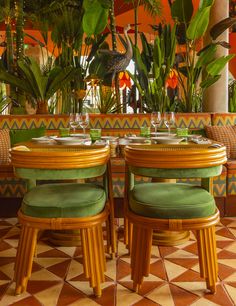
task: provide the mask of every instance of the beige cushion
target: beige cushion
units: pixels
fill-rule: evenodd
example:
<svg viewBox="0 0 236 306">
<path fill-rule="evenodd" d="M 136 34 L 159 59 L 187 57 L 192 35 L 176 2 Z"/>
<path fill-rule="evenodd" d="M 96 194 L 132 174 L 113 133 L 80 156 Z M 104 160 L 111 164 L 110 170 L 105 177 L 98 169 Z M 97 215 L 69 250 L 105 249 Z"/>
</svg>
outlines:
<svg viewBox="0 0 236 306">
<path fill-rule="evenodd" d="M 214 140 L 224 144 L 226 147 L 227 153 L 227 157 L 230 158 L 236 158 L 236 127 L 234 126 L 206 126 L 205 128 L 207 137 Z"/>
<path fill-rule="evenodd" d="M 5 129 L 1 129 L 3 130 L 0 130 L 0 164 L 8 164 L 9 162 L 9 157 L 10 141 L 9 130 Z"/>
</svg>

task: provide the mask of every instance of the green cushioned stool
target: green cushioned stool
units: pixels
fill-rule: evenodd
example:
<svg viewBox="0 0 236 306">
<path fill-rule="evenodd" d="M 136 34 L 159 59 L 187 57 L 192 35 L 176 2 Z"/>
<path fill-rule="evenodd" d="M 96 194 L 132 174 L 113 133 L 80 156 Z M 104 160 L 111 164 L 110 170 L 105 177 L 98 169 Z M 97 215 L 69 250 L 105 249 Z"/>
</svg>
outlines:
<svg viewBox="0 0 236 306">
<path fill-rule="evenodd" d="M 90 184 L 51 184 L 41 185 L 31 190 L 24 196 L 21 208 L 22 212 L 26 215 L 34 217 L 47 218 L 57 218 L 55 217 L 63 218 L 84 217 L 93 216 L 100 213 L 104 209 L 106 201 L 106 192 L 102 187 Z"/>
<path fill-rule="evenodd" d="M 216 209 L 214 197 L 204 189 L 198 186 L 193 186 L 188 184 L 148 183 L 146 184 L 141 184 L 135 185 L 130 194 L 129 202 L 130 208 L 136 214 L 152 218 L 159 218 L 163 219 L 167 218 L 174 219 L 183 219 L 207 217 L 214 214 Z"/>
<path fill-rule="evenodd" d="M 41 147 L 29 147 L 29 151 L 22 151 L 13 148 L 11 152 L 12 165 L 17 176 L 27 179 L 28 185 L 28 190 L 23 199 L 21 207 L 17 215 L 22 227 L 17 252 L 15 267 L 16 294 L 20 294 L 26 291 L 29 278 L 31 274 L 34 253 L 37 242 L 37 238 L 39 230 L 54 230 L 58 236 L 58 231 L 62 231 L 63 235 L 68 231 L 73 231 L 80 235 L 83 258 L 84 275 L 89 279 L 89 283 L 93 290 L 95 296 L 102 296 L 101 283 L 105 281 L 104 273 L 106 268 L 104 238 L 102 225 L 106 224 L 107 251 L 112 257 L 116 252 L 116 240 L 114 226 L 114 209 L 110 160 L 110 146 L 62 146 L 46 144 Z M 102 177 L 102 184 L 85 183 L 85 178 Z M 46 183 L 51 179 L 58 180 L 69 180 L 68 182 L 51 184 Z M 37 185 L 37 180 L 45 181 L 45 184 Z"/>
<path fill-rule="evenodd" d="M 133 289 L 138 292 L 143 282 L 144 277 L 149 275 L 152 243 L 154 237 L 159 236 L 158 243 L 171 246 L 176 245 L 176 238 L 190 230 L 196 230 L 200 270 L 200 275 L 205 278 L 207 288 L 211 293 L 215 293 L 218 267 L 216 251 L 215 230 L 215 225 L 219 220 L 219 213 L 212 195 L 212 177 L 220 174 L 222 170 L 222 165 L 226 160 L 226 152 L 225 147 L 220 145 L 216 148 L 205 145 L 200 146 L 189 143 L 174 145 L 130 145 L 125 148 L 126 176 L 125 181 L 125 242 L 131 253 L 131 278 L 133 282 Z M 172 182 L 173 179 L 201 178 L 201 186 Z M 140 176 L 152 178 L 152 182 L 135 184 L 135 176 Z"/>
</svg>

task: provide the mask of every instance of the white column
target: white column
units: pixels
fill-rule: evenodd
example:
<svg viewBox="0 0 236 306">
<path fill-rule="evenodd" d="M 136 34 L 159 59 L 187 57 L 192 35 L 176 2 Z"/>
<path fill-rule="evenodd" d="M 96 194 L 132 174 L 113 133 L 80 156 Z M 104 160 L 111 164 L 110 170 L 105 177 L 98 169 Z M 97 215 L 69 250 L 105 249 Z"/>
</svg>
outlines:
<svg viewBox="0 0 236 306">
<path fill-rule="evenodd" d="M 205 90 L 203 97 L 203 112 L 228 112 L 228 64 L 221 73 L 221 78 L 214 84 Z M 225 18 L 229 17 L 229 0 L 215 0 L 215 1 L 211 9 L 210 23 L 209 24 L 208 31 L 215 24 Z M 228 55 L 228 49 L 218 46 L 217 55 L 218 57 Z M 227 30 L 219 36 L 216 40 L 224 41 L 228 42 L 228 38 L 229 34 Z M 208 44 L 210 40 L 209 32 L 207 32 L 204 39 L 204 45 Z"/>
</svg>

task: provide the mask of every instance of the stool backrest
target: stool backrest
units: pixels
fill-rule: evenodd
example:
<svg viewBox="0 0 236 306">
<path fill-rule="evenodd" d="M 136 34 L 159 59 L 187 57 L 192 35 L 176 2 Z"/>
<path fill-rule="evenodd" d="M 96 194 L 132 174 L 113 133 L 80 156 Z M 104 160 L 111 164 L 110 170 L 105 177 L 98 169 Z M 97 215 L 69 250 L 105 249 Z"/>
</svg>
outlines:
<svg viewBox="0 0 236 306">
<path fill-rule="evenodd" d="M 199 145 L 186 145 L 130 145 L 125 148 L 125 160 L 129 170 L 132 174 L 150 177 L 167 178 L 204 178 L 216 176 L 220 174 L 222 170 L 222 166 L 226 161 L 226 150 L 224 146 L 214 147 Z"/>
<path fill-rule="evenodd" d="M 69 147 L 63 146 L 60 148 L 56 147 L 34 148 L 24 151 L 13 149 L 11 151 L 11 160 L 16 175 L 22 178 L 29 179 L 46 180 L 51 179 L 55 180 L 66 179 L 84 179 L 103 175 L 105 173 L 110 156 L 110 150 L 109 146 L 96 147 L 94 146 L 79 146 Z"/>
</svg>

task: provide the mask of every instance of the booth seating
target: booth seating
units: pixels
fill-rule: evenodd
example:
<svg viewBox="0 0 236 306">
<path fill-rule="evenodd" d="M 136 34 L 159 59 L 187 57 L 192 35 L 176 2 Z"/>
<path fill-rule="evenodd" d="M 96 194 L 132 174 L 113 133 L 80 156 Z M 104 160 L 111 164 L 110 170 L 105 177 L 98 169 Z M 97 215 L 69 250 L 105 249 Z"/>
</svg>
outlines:
<svg viewBox="0 0 236 306">
<path fill-rule="evenodd" d="M 218 148 L 206 147 L 199 148 L 195 145 L 170 147 L 163 145 L 145 145 L 135 146 L 130 145 L 125 148 L 126 173 L 125 216 L 126 231 L 125 240 L 131 252 L 131 278 L 133 281 L 133 289 L 138 292 L 140 290 L 144 277 L 149 275 L 152 243 L 154 230 L 165 231 L 168 237 L 168 231 L 181 231 L 192 230 L 196 231 L 196 236 L 198 247 L 199 264 L 201 277 L 205 278 L 207 288 L 211 293 L 215 293 L 218 270 L 215 235 L 215 226 L 219 220 L 219 213 L 212 195 L 212 177 L 219 175 L 222 170 L 222 166 L 226 161 L 226 151 L 224 145 Z M 135 184 L 134 175 L 163 179 L 190 178 L 196 177 L 201 179 L 201 186 L 184 183 L 156 182 Z M 171 245 L 171 235 L 169 245 Z"/>
<path fill-rule="evenodd" d="M 20 209 L 18 213 L 18 218 L 21 225 L 21 232 L 17 252 L 15 267 L 16 294 L 20 294 L 26 291 L 28 280 L 31 274 L 33 259 L 37 242 L 38 233 L 42 230 L 79 230 L 80 232 L 83 260 L 83 265 L 85 276 L 89 279 L 90 285 L 93 289 L 95 296 L 101 296 L 101 283 L 105 281 L 104 272 L 106 268 L 102 224 L 106 221 L 106 229 L 107 251 L 111 255 L 116 253 L 116 240 L 114 228 L 114 208 L 112 192 L 112 186 L 110 162 L 110 151 L 109 146 L 94 147 L 82 146 L 81 147 L 62 149 L 58 148 L 55 152 L 50 147 L 47 149 L 32 149 L 24 151 L 14 148 L 11 152 L 11 160 L 16 176 L 26 179 L 28 183 L 28 190 L 24 196 Z M 103 177 L 102 186 L 94 184 L 78 182 L 74 183 L 70 182 L 38 185 L 36 185 L 36 180 L 64 180 L 93 178 L 94 177 Z"/>
</svg>

